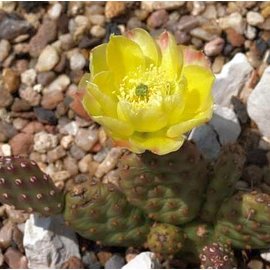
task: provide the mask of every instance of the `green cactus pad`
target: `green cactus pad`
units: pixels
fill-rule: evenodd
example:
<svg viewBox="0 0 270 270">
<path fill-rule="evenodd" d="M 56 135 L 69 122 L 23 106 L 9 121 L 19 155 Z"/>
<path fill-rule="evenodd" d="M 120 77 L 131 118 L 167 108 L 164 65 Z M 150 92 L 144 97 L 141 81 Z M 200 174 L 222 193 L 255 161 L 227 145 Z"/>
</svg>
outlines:
<svg viewBox="0 0 270 270">
<path fill-rule="evenodd" d="M 41 171 L 35 162 L 22 157 L 0 157 L 0 201 L 5 204 L 14 205 L 17 209 L 24 210 L 31 213 L 33 212 L 37 212 L 45 216 L 62 213 L 63 207 L 63 193 L 56 188 L 50 177 Z"/>
<path fill-rule="evenodd" d="M 152 219 L 161 222 L 177 225 L 186 223 L 195 218 L 200 209 L 207 181 L 207 168 L 206 163 L 202 158 L 195 145 L 187 140 L 179 151 L 162 156 L 158 156 L 148 152 L 138 155 L 127 153 L 121 158 L 119 166 L 120 182 L 119 184 L 122 191 L 126 196 L 130 203 L 140 208 Z"/>
<path fill-rule="evenodd" d="M 213 243 L 206 245 L 202 250 L 199 256 L 200 257 L 201 265 L 200 264 L 201 269 L 232 269 L 237 267 L 235 266 L 237 266 L 235 257 L 233 251 L 229 245 L 218 243 Z"/>
<path fill-rule="evenodd" d="M 220 242 L 231 244 L 234 248 L 258 249 L 270 247 L 270 195 L 256 191 L 251 192 L 239 192 L 224 202 L 218 214 L 218 219 L 215 228 L 215 237 Z"/>
<path fill-rule="evenodd" d="M 151 225 L 150 221 L 144 217 L 142 211 L 128 203 L 124 195 L 116 189 L 114 185 L 94 182 L 86 182 L 73 188 L 66 196 L 66 205 L 64 213 L 64 217 L 68 225 L 69 225 L 77 232 L 84 237 L 91 240 L 97 241 L 105 245 L 122 246 L 141 246 L 145 241 Z"/>
<path fill-rule="evenodd" d="M 243 149 L 239 145 L 233 144 L 235 145 L 227 145 L 223 148 L 221 153 L 217 161 L 214 165 L 212 179 L 210 180 L 206 195 L 206 200 L 201 211 L 201 217 L 204 221 L 209 222 L 214 222 L 216 217 L 217 212 L 225 198 L 231 196 L 235 190 L 235 185 L 241 176 L 243 168 L 245 161 L 245 157 Z"/>
<path fill-rule="evenodd" d="M 184 234 L 182 230 L 180 228 L 173 225 L 167 224 L 154 224 L 151 228 L 149 235 L 148 233 L 147 244 L 148 248 L 153 252 L 163 255 L 173 255 L 177 253 L 182 249 L 184 242 Z"/>
</svg>

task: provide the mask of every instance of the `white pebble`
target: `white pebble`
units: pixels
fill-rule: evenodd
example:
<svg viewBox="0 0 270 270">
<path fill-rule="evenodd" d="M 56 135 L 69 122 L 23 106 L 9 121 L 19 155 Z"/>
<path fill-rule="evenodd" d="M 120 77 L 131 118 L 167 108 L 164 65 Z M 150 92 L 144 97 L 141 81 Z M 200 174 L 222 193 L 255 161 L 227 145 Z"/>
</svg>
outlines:
<svg viewBox="0 0 270 270">
<path fill-rule="evenodd" d="M 86 61 L 83 55 L 79 53 L 77 53 L 73 54 L 70 58 L 70 66 L 71 70 L 79 70 L 83 69 L 86 63 Z"/>
<path fill-rule="evenodd" d="M 59 3 L 54 4 L 50 9 L 49 8 L 48 14 L 51 19 L 55 20 L 59 18 L 62 11 L 62 5 Z"/>
</svg>

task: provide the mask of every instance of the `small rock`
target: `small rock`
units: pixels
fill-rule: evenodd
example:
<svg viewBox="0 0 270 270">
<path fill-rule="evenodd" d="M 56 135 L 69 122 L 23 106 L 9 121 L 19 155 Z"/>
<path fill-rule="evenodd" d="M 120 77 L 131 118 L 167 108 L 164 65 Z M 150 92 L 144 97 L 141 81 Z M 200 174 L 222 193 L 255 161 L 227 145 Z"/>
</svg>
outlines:
<svg viewBox="0 0 270 270">
<path fill-rule="evenodd" d="M 176 29 L 180 31 L 188 32 L 200 25 L 200 23 L 198 19 L 198 17 L 186 15 L 185 15 L 181 17 L 177 25 L 176 24 Z"/>
<path fill-rule="evenodd" d="M 47 86 L 48 85 L 56 78 L 56 74 L 52 71 L 47 71 L 49 72 L 42 72 L 38 73 L 37 78 L 37 82 L 43 86 Z"/>
<path fill-rule="evenodd" d="M 245 40 L 244 36 L 243 35 L 238 33 L 235 29 L 231 28 L 227 28 L 229 29 L 226 29 L 227 39 L 233 47 L 240 47 L 244 44 Z"/>
<path fill-rule="evenodd" d="M 37 215 L 31 215 L 29 220 L 27 220 L 25 226 L 25 230 L 23 242 L 25 249 L 25 253 L 28 260 L 28 268 L 60 268 L 70 257 L 74 256 L 80 259 L 79 247 L 77 241 L 74 231 L 67 227 L 64 222 L 62 216 L 56 216 L 44 218 Z M 42 247 L 42 252 L 40 252 L 40 247 Z"/>
<path fill-rule="evenodd" d="M 62 5 L 59 3 L 55 3 L 55 5 L 54 3 L 48 11 L 48 16 L 53 20 L 55 20 L 59 18 L 61 14 L 62 10 Z"/>
<path fill-rule="evenodd" d="M 18 225 L 19 224 L 23 223 L 29 218 L 29 214 L 27 213 L 23 210 L 16 210 L 14 206 L 5 205 L 5 208 L 6 214 L 9 220 L 14 223 Z"/>
<path fill-rule="evenodd" d="M 2 267 L 4 263 L 4 258 L 1 248 L 0 250 L 0 267 Z"/>
<path fill-rule="evenodd" d="M 34 57 L 38 57 L 42 52 L 46 46 L 47 45 L 55 40 L 57 36 L 57 25 L 55 21 L 46 19 L 41 25 L 38 29 L 37 33 L 32 38 L 30 41 L 29 46 L 29 51 L 31 56 Z"/>
<path fill-rule="evenodd" d="M 40 122 L 36 121 L 31 121 L 30 123 L 26 125 L 24 129 L 22 131 L 28 134 L 32 134 L 37 133 L 41 131 L 43 131 L 44 127 L 43 126 Z"/>
<path fill-rule="evenodd" d="M 58 63 L 54 68 L 54 71 L 58 73 L 60 73 L 64 72 L 67 65 L 67 58 L 65 53 L 63 53 L 60 55 L 60 59 Z"/>
<path fill-rule="evenodd" d="M 4 250 L 10 246 L 11 246 L 12 240 L 12 234 L 14 226 L 14 224 L 13 223 L 9 221 L 2 226 L 0 230 L 0 248 Z"/>
<path fill-rule="evenodd" d="M 35 70 L 36 69 L 29 69 L 25 71 L 21 74 L 21 79 L 22 83 L 26 84 L 28 86 L 32 86 L 34 85 L 36 80 L 37 74 Z"/>
<path fill-rule="evenodd" d="M 193 8 L 191 13 L 193 16 L 197 16 L 202 13 L 205 9 L 206 8 L 206 4 L 202 1 L 194 1 L 193 4 Z"/>
<path fill-rule="evenodd" d="M 197 27 L 199 28 L 195 28 L 190 31 L 190 33 L 192 36 L 205 41 L 210 41 L 216 38 L 218 36 L 214 33 L 212 33 L 203 29 L 204 28 Z"/>
<path fill-rule="evenodd" d="M 48 71 L 52 70 L 54 66 L 58 63 L 59 59 L 59 56 L 57 51 L 53 46 L 49 45 L 44 48 L 39 56 L 38 61 L 36 67 L 37 71 L 41 72 Z"/>
<path fill-rule="evenodd" d="M 50 134 L 44 131 L 43 131 L 36 133 L 34 136 L 34 150 L 40 153 L 46 153 L 47 151 L 52 149 L 56 147 L 58 142 L 58 138 L 57 135 Z"/>
<path fill-rule="evenodd" d="M 268 262 L 270 262 L 270 251 L 269 250 L 267 251 L 262 251 L 260 254 L 261 258 Z"/>
<path fill-rule="evenodd" d="M 268 105 L 270 101 L 270 97 L 269 93 L 270 93 L 269 87 L 270 73 L 270 67 L 266 68 L 259 82 L 251 93 L 248 99 L 247 106 L 247 110 L 250 117 L 257 125 L 262 135 L 266 137 L 270 138 L 270 125 L 269 118 L 268 116 L 270 112 L 269 107 Z"/>
<path fill-rule="evenodd" d="M 45 93 L 42 98 L 41 103 L 41 104 L 44 109 L 51 110 L 55 109 L 59 103 L 61 103 L 64 99 L 64 94 L 62 92 L 56 91 L 57 92 L 53 92 Z"/>
<path fill-rule="evenodd" d="M 38 106 L 40 104 L 41 96 L 40 94 L 31 87 L 27 86 L 29 87 L 23 88 L 25 87 L 20 87 L 19 92 L 20 97 L 25 100 L 32 106 Z"/>
<path fill-rule="evenodd" d="M 116 254 L 112 256 L 105 264 L 105 269 L 118 269 L 122 268 L 125 264 L 125 261 L 123 257 L 119 255 Z"/>
<path fill-rule="evenodd" d="M 224 39 L 218 37 L 214 39 L 205 44 L 204 49 L 205 54 L 208 56 L 215 56 L 221 53 L 223 49 L 225 43 Z"/>
<path fill-rule="evenodd" d="M 25 20 L 24 20 L 16 13 L 5 13 L 5 12 L 1 10 L 0 13 L 0 39 L 12 40 L 21 35 L 26 34 L 32 31 L 33 28 L 31 24 Z"/>
<path fill-rule="evenodd" d="M 61 42 L 61 48 L 64 50 L 69 50 L 75 46 L 75 44 L 71 34 L 69 33 L 62 35 L 59 37 L 59 41 Z"/>
<path fill-rule="evenodd" d="M 37 117 L 38 121 L 45 124 L 56 125 L 58 120 L 57 119 L 54 112 L 50 110 L 45 109 L 41 107 L 35 107 L 34 110 L 34 112 Z"/>
<path fill-rule="evenodd" d="M 95 174 L 96 177 L 100 178 L 105 174 L 109 172 L 110 170 L 114 169 L 118 161 L 118 160 L 122 154 L 122 150 L 118 148 L 112 148 L 102 163 L 99 165 Z"/>
<path fill-rule="evenodd" d="M 150 252 L 142 252 L 133 259 L 128 263 L 124 266 L 123 265 L 122 269 L 156 269 L 161 268 L 161 266 L 159 262 L 154 253 Z"/>
<path fill-rule="evenodd" d="M 56 92 L 63 92 L 67 88 L 70 83 L 70 79 L 67 75 L 63 74 L 59 76 L 56 79 L 50 83 L 47 88 L 44 89 L 43 93 L 45 94 L 49 92 L 55 93 Z"/>
<path fill-rule="evenodd" d="M 103 26 L 105 23 L 106 19 L 104 15 L 98 14 L 94 14 L 90 16 L 89 19 L 92 24 L 97 25 Z"/>
<path fill-rule="evenodd" d="M 106 32 L 105 28 L 99 25 L 95 25 L 92 27 L 91 28 L 90 32 L 92 36 L 97 38 L 101 38 L 105 36 Z"/>
<path fill-rule="evenodd" d="M 84 266 L 82 261 L 78 258 L 74 256 L 70 257 L 61 267 L 63 269 L 84 269 Z"/>
<path fill-rule="evenodd" d="M 244 34 L 245 28 L 245 22 L 241 14 L 237 12 L 233 12 L 235 13 L 231 13 L 229 16 L 221 18 L 218 21 L 220 27 L 224 30 L 230 28 L 232 28 L 240 34 Z"/>
<path fill-rule="evenodd" d="M 101 267 L 100 263 L 98 261 L 94 252 L 86 251 L 84 255 L 82 257 L 82 261 L 86 268 L 87 269 L 100 269 Z"/>
<path fill-rule="evenodd" d="M 7 91 L 9 90 L 1 89 L 1 85 L 0 87 L 0 108 L 5 108 L 12 104 L 13 100 L 13 99 L 12 95 Z"/>
<path fill-rule="evenodd" d="M 201 152 L 205 158 L 211 160 L 217 158 L 219 154 L 220 150 L 220 145 L 217 138 L 217 134 L 214 129 L 211 125 L 206 124 L 192 130 L 190 134 L 188 139 L 194 141 Z"/>
<path fill-rule="evenodd" d="M 7 57 L 9 54 L 11 47 L 10 43 L 6 40 L 5 39 L 1 39 L 0 42 L 0 63 L 4 61 Z"/>
<path fill-rule="evenodd" d="M 164 9 L 167 10 L 172 10 L 177 9 L 185 4 L 185 2 L 183 1 L 141 1 L 141 9 L 146 11 L 151 12 L 154 10 Z"/>
<path fill-rule="evenodd" d="M 84 151 L 79 147 L 75 144 L 73 144 L 70 149 L 70 153 L 72 157 L 73 157 L 77 160 L 81 160 L 85 155 L 85 151 Z"/>
<path fill-rule="evenodd" d="M 247 22 L 249 25 L 256 26 L 264 22 L 264 18 L 260 13 L 252 11 L 248 11 L 250 12 L 247 12 L 246 16 L 247 20 Z"/>
<path fill-rule="evenodd" d="M 112 257 L 112 253 L 110 252 L 105 251 L 101 251 L 97 253 L 97 256 L 102 266 L 104 266 L 108 260 Z"/>
<path fill-rule="evenodd" d="M 16 249 L 12 247 L 9 247 L 4 254 L 4 257 L 5 261 L 11 269 L 24 269 L 28 268 L 27 266 L 28 262 L 26 257 L 19 251 Z"/>
<path fill-rule="evenodd" d="M 73 141 L 73 136 L 71 135 L 65 135 L 67 136 L 63 136 L 60 143 L 62 147 L 65 147 L 63 148 L 68 149 L 71 145 L 71 144 Z"/>
<path fill-rule="evenodd" d="M 65 149 L 61 146 L 57 146 L 57 147 L 49 151 L 48 151 L 47 155 L 47 159 L 48 163 L 52 163 L 60 159 L 66 155 L 66 153 Z"/>
<path fill-rule="evenodd" d="M 73 70 L 79 70 L 83 69 L 86 63 L 86 61 L 83 55 L 79 53 L 75 53 L 71 55 L 70 60 L 70 69 Z"/>
<path fill-rule="evenodd" d="M 61 129 L 60 130 L 61 133 L 64 134 L 68 134 L 73 136 L 77 136 L 76 135 L 79 130 L 79 127 L 77 122 L 75 121 L 71 121 L 73 122 L 70 122 L 67 124 Z"/>
<path fill-rule="evenodd" d="M 9 68 L 5 68 L 2 73 L 4 85 L 5 89 L 9 91 L 11 93 L 15 93 L 18 89 L 20 85 L 20 78 L 17 73 L 13 69 Z"/>
<path fill-rule="evenodd" d="M 126 8 L 126 4 L 125 2 L 117 1 L 107 1 L 105 7 L 105 14 L 106 18 L 111 19 L 117 17 L 125 12 Z"/>
<path fill-rule="evenodd" d="M 223 56 L 219 56 L 217 57 L 216 57 L 212 65 L 212 71 L 216 74 L 220 73 L 224 64 L 225 60 Z"/>
<path fill-rule="evenodd" d="M 162 9 L 160 10 L 155 11 L 148 17 L 147 21 L 147 25 L 151 28 L 157 28 L 163 26 L 168 21 L 169 17 L 169 16 L 166 10 Z"/>
<path fill-rule="evenodd" d="M 9 142 L 10 145 L 12 150 L 12 154 L 15 155 L 28 155 L 30 152 L 32 148 L 33 142 L 33 136 L 29 134 L 25 133 L 21 132 L 23 133 L 19 133 L 12 138 Z"/>
<path fill-rule="evenodd" d="M 31 109 L 31 106 L 28 101 L 24 100 L 25 99 L 16 98 L 15 99 L 12 105 L 11 109 L 13 112 L 17 112 L 28 111 Z"/>
<path fill-rule="evenodd" d="M 81 173 L 85 173 L 89 171 L 89 165 L 92 160 L 92 156 L 93 155 L 89 154 L 85 156 L 79 161 L 78 166 L 79 169 Z"/>
<path fill-rule="evenodd" d="M 64 162 L 64 168 L 69 172 L 71 176 L 74 176 L 78 174 L 78 165 L 77 165 L 78 163 L 76 159 L 70 156 L 68 156 L 64 159 L 63 164 Z"/>
<path fill-rule="evenodd" d="M 213 94 L 215 103 L 224 106 L 230 106 L 232 96 L 237 96 L 239 92 L 242 88 L 247 80 L 248 76 L 249 76 L 253 69 L 247 60 L 246 56 L 241 53 L 237 53 L 234 57 L 230 62 L 226 63 L 222 69 L 221 73 L 216 75 L 216 79 L 213 88 Z"/>
<path fill-rule="evenodd" d="M 17 134 L 17 132 L 13 124 L 5 122 L 6 121 L 0 121 L 0 132 L 5 138 L 5 140 L 11 138 Z M 0 92 L 1 94 L 1 90 Z"/>
<path fill-rule="evenodd" d="M 7 156 L 11 156 L 12 152 L 11 150 L 11 146 L 8 144 L 4 144 L 1 146 L 1 150 L 2 154 L 0 155 Z"/>
<path fill-rule="evenodd" d="M 91 149 L 97 141 L 98 139 L 98 130 L 89 128 L 90 129 L 79 129 L 75 137 L 75 142 L 79 147 L 85 151 L 90 151 Z"/>
<path fill-rule="evenodd" d="M 248 25 L 246 30 L 245 32 L 245 36 L 250 40 L 252 40 L 256 37 L 257 33 L 257 29 L 255 27 Z"/>
<path fill-rule="evenodd" d="M 253 259 L 249 261 L 247 265 L 248 268 L 251 269 L 263 269 L 263 262 L 259 260 L 257 260 Z"/>
</svg>

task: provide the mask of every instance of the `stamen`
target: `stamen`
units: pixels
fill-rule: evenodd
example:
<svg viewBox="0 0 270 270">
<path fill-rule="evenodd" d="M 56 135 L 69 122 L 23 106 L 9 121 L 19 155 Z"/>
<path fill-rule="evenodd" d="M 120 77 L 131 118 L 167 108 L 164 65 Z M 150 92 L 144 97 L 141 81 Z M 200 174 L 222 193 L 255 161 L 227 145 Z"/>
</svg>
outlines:
<svg viewBox="0 0 270 270">
<path fill-rule="evenodd" d="M 141 83 L 136 87 L 135 91 L 136 95 L 140 97 L 144 97 L 148 95 L 148 86 L 142 83 Z"/>
</svg>

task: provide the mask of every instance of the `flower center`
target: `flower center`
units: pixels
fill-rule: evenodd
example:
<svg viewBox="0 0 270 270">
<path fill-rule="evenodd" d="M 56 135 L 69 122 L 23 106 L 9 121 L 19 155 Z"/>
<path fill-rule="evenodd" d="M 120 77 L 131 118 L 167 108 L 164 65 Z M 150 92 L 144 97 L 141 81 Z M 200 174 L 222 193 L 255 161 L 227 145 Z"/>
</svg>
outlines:
<svg viewBox="0 0 270 270">
<path fill-rule="evenodd" d="M 138 97 L 144 97 L 148 95 L 148 86 L 142 83 L 141 83 L 136 87 L 135 92 Z"/>
</svg>

